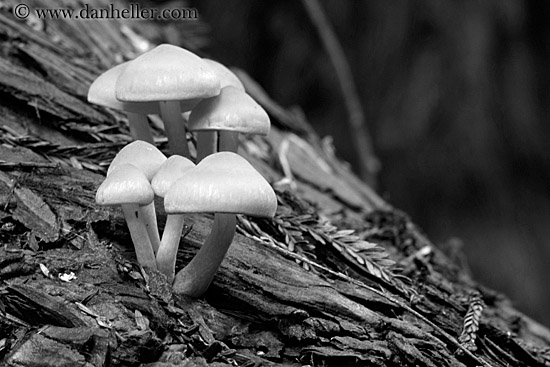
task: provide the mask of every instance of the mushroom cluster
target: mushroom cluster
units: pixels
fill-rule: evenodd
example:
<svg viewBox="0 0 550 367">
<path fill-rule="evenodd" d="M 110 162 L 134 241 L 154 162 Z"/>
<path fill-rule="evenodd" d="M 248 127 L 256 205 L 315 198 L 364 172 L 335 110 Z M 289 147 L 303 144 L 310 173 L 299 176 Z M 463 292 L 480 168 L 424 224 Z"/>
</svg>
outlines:
<svg viewBox="0 0 550 367">
<path fill-rule="evenodd" d="M 131 134 L 135 141 L 124 147 L 111 162 L 105 179 L 96 192 L 96 202 L 100 205 L 121 205 L 140 265 L 158 270 L 165 275 L 177 293 L 199 298 L 206 291 L 235 236 L 236 214 L 263 217 L 273 217 L 277 207 L 276 195 L 268 182 L 242 157 L 237 154 L 239 133 L 267 135 L 271 126 L 268 115 L 246 92 L 240 80 L 226 67 L 215 61 L 201 58 L 190 51 L 164 43 L 128 62 L 116 66 L 99 76 L 89 88 L 88 102 L 126 112 Z M 176 274 L 176 257 L 184 223 L 184 216 L 189 213 L 214 213 L 214 221 L 210 234 L 191 262 Z M 170 155 L 168 159 L 155 145 L 146 115 L 159 114 L 164 124 Z M 162 198 L 167 218 L 162 236 L 159 235 L 154 201 L 155 197 Z M 188 147 L 187 131 L 196 134 L 196 155 L 194 164 Z"/>
</svg>

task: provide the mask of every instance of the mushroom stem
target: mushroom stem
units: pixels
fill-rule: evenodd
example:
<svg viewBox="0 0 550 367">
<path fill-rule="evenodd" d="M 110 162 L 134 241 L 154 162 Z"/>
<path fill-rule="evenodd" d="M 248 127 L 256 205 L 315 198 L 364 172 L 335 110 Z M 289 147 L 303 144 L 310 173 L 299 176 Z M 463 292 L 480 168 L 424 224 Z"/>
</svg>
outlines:
<svg viewBox="0 0 550 367">
<path fill-rule="evenodd" d="M 121 204 L 122 208 L 127 224 L 135 249 L 138 262 L 140 265 L 149 267 L 152 269 L 156 269 L 156 262 L 151 243 L 145 226 L 140 217 L 140 210 L 138 204 Z"/>
<path fill-rule="evenodd" d="M 143 222 L 145 226 L 151 243 L 154 254 L 158 252 L 161 242 L 158 230 L 157 222 L 156 213 L 154 202 L 144 206 L 140 206 L 140 213 L 139 213 L 142 217 Z"/>
<path fill-rule="evenodd" d="M 210 284 L 226 253 L 232 241 L 235 234 L 236 224 L 236 214 L 216 213 L 211 232 L 199 251 L 188 265 L 183 269 L 177 273 L 173 286 L 174 292 L 194 297 L 199 297 L 204 294 Z"/>
<path fill-rule="evenodd" d="M 196 163 L 198 164 L 201 160 L 207 156 L 216 152 L 217 150 L 217 131 L 197 131 L 197 152 Z"/>
<path fill-rule="evenodd" d="M 161 117 L 164 123 L 165 130 L 169 141 L 169 148 L 171 153 L 183 156 L 189 159 L 190 155 L 186 137 L 186 130 L 179 101 L 160 101 L 160 107 Z"/>
<path fill-rule="evenodd" d="M 168 283 L 172 283 L 174 279 L 176 258 L 182 231 L 184 224 L 184 215 L 180 214 L 171 214 L 173 215 L 168 215 L 161 242 L 156 259 L 158 270 L 167 276 Z"/>
<path fill-rule="evenodd" d="M 221 130 L 219 132 L 219 143 L 218 150 L 219 152 L 223 151 L 227 151 L 236 153 L 238 148 L 239 140 L 238 138 L 239 134 L 238 132 Z"/>
<path fill-rule="evenodd" d="M 135 113 L 131 112 L 127 112 L 127 116 L 129 125 L 130 133 L 134 140 L 141 140 L 149 143 L 154 144 L 154 139 L 151 132 L 148 121 L 147 116 L 143 114 Z"/>
</svg>

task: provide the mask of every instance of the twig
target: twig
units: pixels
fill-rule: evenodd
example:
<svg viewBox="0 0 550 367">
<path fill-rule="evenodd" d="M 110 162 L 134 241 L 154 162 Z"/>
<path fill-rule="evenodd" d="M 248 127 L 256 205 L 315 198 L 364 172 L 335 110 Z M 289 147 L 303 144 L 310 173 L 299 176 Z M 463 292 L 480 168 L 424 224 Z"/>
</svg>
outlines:
<svg viewBox="0 0 550 367">
<path fill-rule="evenodd" d="M 291 190 L 295 190 L 297 186 L 293 176 L 291 168 L 287 157 L 289 146 L 289 140 L 287 136 L 281 143 L 278 150 L 278 154 L 279 162 L 284 173 L 284 177 L 280 180 L 274 183 L 274 187 L 277 188 L 289 187 Z"/>
<path fill-rule="evenodd" d="M 346 59 L 342 48 L 322 8 L 317 0 L 302 0 L 308 14 L 312 22 L 316 28 L 332 63 L 335 69 L 345 102 L 346 107 L 348 112 L 352 138 L 359 162 L 359 176 L 372 186 L 375 182 L 377 173 L 379 169 L 379 162 L 374 154 L 371 136 L 365 122 L 365 116 L 355 86 L 349 64 Z"/>
</svg>

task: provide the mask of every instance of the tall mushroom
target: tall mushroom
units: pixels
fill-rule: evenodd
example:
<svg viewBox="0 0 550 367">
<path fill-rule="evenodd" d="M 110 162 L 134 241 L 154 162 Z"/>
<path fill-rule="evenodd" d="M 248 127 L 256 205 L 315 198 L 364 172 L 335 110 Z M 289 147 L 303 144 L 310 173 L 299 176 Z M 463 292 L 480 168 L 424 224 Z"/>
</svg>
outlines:
<svg viewBox="0 0 550 367">
<path fill-rule="evenodd" d="M 126 102 L 147 102 L 156 101 L 160 103 L 160 111 L 165 127 L 171 153 L 189 157 L 189 152 L 186 137 L 186 129 L 181 115 L 182 111 L 190 110 L 202 99 L 218 95 L 220 88 L 220 83 L 213 71 L 200 57 L 184 49 L 172 45 L 162 44 L 134 59 L 122 72 L 117 80 L 115 88 L 116 99 Z"/>
<path fill-rule="evenodd" d="M 202 160 L 196 167 L 188 170 L 184 176 L 172 184 L 165 196 L 164 201 L 166 212 L 174 214 L 193 213 L 215 213 L 214 223 L 210 234 L 199 251 L 188 265 L 177 274 L 173 286 L 175 292 L 198 298 L 205 292 L 211 282 L 231 243 L 235 233 L 237 213 L 261 217 L 272 217 L 275 213 L 277 205 L 276 195 L 271 187 L 263 177 L 243 158 L 236 153 L 228 152 L 221 152 L 210 155 Z"/>
<path fill-rule="evenodd" d="M 215 97 L 203 100 L 192 110 L 189 119 L 189 129 L 192 131 L 202 132 L 207 131 L 214 132 L 218 132 L 219 138 L 217 151 L 227 151 L 236 152 L 238 147 L 238 134 L 243 133 L 267 135 L 270 128 L 270 121 L 268 116 L 264 109 L 251 97 L 243 91 L 238 88 L 231 86 L 227 86 L 221 89 L 220 94 Z M 201 149 L 202 155 L 197 157 L 197 162 L 206 155 L 213 153 L 214 147 L 210 147 L 208 152 Z"/>
<path fill-rule="evenodd" d="M 149 181 L 140 169 L 130 164 L 122 164 L 114 168 L 97 190 L 96 195 L 96 202 L 100 205 L 110 206 L 121 205 L 131 237 L 135 248 L 137 260 L 140 265 L 156 269 L 156 262 L 152 247 L 147 231 L 139 213 L 140 206 L 151 204 L 154 198 L 154 194 Z"/>
<path fill-rule="evenodd" d="M 156 255 L 157 269 L 166 275 L 168 282 L 172 283 L 175 273 L 175 266 L 178 247 L 184 223 L 184 215 L 180 214 L 168 214 L 160 245 Z M 150 183 L 156 196 L 164 198 L 166 193 L 172 184 L 178 179 L 184 176 L 187 171 L 196 165 L 184 156 L 173 155 L 164 162 L 155 175 Z"/>
<path fill-rule="evenodd" d="M 108 177 L 114 169 L 123 164 L 131 164 L 140 169 L 150 183 L 160 166 L 166 161 L 165 155 L 153 145 L 143 141 L 137 140 L 127 145 L 120 150 L 111 162 L 107 172 Z M 160 247 L 160 237 L 158 232 L 157 221 L 154 202 L 150 202 L 148 205 L 142 206 L 138 209 L 146 227 L 155 255 Z"/>
<path fill-rule="evenodd" d="M 158 114 L 160 110 L 157 102 L 122 102 L 115 98 L 115 84 L 120 74 L 127 66 L 128 62 L 118 65 L 106 71 L 102 74 L 90 85 L 87 98 L 90 103 L 96 104 L 125 112 L 127 116 L 131 135 L 134 140 L 142 140 L 152 144 L 154 141 L 147 119 L 147 114 Z"/>
</svg>

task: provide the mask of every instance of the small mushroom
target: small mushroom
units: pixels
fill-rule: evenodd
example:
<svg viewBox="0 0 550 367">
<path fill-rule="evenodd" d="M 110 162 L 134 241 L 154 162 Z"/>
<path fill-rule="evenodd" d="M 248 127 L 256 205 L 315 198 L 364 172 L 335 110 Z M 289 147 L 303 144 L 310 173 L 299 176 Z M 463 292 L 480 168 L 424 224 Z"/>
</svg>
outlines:
<svg viewBox="0 0 550 367">
<path fill-rule="evenodd" d="M 147 120 L 147 114 L 158 114 L 160 110 L 157 102 L 122 102 L 116 99 L 115 94 L 115 84 L 120 74 L 127 66 L 128 62 L 118 65 L 106 71 L 102 74 L 90 85 L 87 98 L 90 103 L 99 105 L 126 112 L 128 120 L 131 136 L 136 140 L 142 140 L 152 144 L 155 143 Z"/>
<path fill-rule="evenodd" d="M 173 286 L 175 292 L 198 298 L 205 292 L 211 282 L 231 243 L 235 233 L 237 213 L 261 217 L 272 217 L 275 213 L 277 205 L 276 195 L 271 187 L 267 182 L 244 158 L 233 152 L 221 152 L 210 155 L 202 160 L 196 167 L 188 170 L 184 176 L 171 185 L 166 194 L 164 200 L 165 209 L 167 213 L 177 214 L 190 213 L 215 213 L 213 226 L 210 234 L 199 251 L 188 265 L 177 274 Z"/>
<path fill-rule="evenodd" d="M 137 260 L 140 265 L 156 269 L 156 262 L 151 243 L 147 231 L 140 215 L 140 206 L 151 204 L 154 198 L 154 194 L 148 179 L 141 170 L 130 164 L 122 164 L 114 168 L 97 190 L 96 195 L 96 202 L 100 205 L 108 206 L 121 205 L 131 237 L 135 248 Z"/>
<path fill-rule="evenodd" d="M 193 109 L 189 117 L 189 129 L 192 131 L 202 132 L 207 131 L 219 133 L 218 151 L 227 151 L 236 152 L 238 147 L 238 134 L 242 133 L 268 135 L 270 127 L 270 121 L 268 116 L 264 109 L 251 97 L 242 90 L 233 86 L 227 86 L 221 89 L 220 94 L 215 97 L 203 100 Z M 210 146 L 205 148 L 197 147 L 197 163 L 205 156 L 214 152 L 215 147 Z"/>
<path fill-rule="evenodd" d="M 158 270 L 167 275 L 167 279 L 170 283 L 174 280 L 176 259 L 180 239 L 184 223 L 184 214 L 168 214 L 160 245 L 156 257 Z M 172 184 L 179 178 L 184 176 L 187 171 L 196 165 L 184 156 L 173 155 L 164 162 L 155 175 L 151 183 L 155 195 L 164 198 L 166 193 Z"/>
<path fill-rule="evenodd" d="M 201 99 L 212 97 L 218 94 L 220 89 L 220 83 L 213 71 L 201 58 L 191 52 L 173 45 L 162 44 L 134 59 L 122 72 L 116 82 L 115 90 L 116 98 L 125 102 L 147 102 L 156 101 L 160 103 L 160 111 L 165 127 L 171 153 L 189 157 L 189 152 L 186 137 L 186 131 L 181 112 L 192 109 Z"/>
<path fill-rule="evenodd" d="M 166 156 L 153 145 L 143 141 L 138 140 L 131 143 L 122 148 L 111 162 L 107 172 L 107 177 L 117 167 L 124 164 L 131 164 L 140 169 L 150 183 L 160 166 L 166 161 Z M 146 227 L 155 255 L 160 247 L 160 237 L 158 232 L 157 221 L 154 202 L 151 202 L 150 204 L 140 207 L 140 214 Z"/>
</svg>

